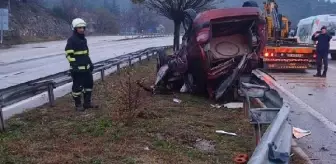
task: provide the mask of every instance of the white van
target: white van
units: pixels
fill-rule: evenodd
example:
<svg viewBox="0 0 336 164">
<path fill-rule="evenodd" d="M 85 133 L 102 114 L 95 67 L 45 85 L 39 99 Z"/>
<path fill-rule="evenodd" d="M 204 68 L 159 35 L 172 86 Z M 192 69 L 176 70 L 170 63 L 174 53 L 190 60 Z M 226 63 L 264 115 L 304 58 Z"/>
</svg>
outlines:
<svg viewBox="0 0 336 164">
<path fill-rule="evenodd" d="M 336 60 L 336 38 L 335 34 L 336 30 L 336 14 L 329 14 L 325 15 L 321 15 L 313 16 L 303 19 L 300 20 L 297 26 L 297 29 L 295 37 L 296 37 L 299 43 L 314 44 L 315 44 L 311 39 L 312 35 L 317 31 L 321 31 L 320 30 L 322 26 L 326 26 L 329 34 L 332 36 L 332 40 L 330 42 L 330 52 L 332 60 Z"/>
</svg>

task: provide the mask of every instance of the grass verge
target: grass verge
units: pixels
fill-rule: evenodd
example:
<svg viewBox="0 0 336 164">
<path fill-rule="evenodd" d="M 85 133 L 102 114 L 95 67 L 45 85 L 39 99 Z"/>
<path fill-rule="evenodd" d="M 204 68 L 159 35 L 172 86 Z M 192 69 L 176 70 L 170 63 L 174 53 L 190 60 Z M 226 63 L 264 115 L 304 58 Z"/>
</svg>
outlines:
<svg viewBox="0 0 336 164">
<path fill-rule="evenodd" d="M 56 106 L 52 108 L 45 106 L 18 115 L 8 120 L 9 127 L 6 133 L 0 134 L 0 163 L 30 164 L 28 163 L 42 164 L 77 163 L 84 164 L 121 163 L 125 164 L 146 163 L 150 164 L 181 163 L 203 164 L 208 163 L 233 163 L 234 156 L 239 153 L 250 154 L 253 150 L 253 131 L 242 110 L 210 108 L 210 103 L 207 99 L 184 94 L 164 95 L 154 95 L 142 90 L 136 93 L 132 91 L 131 96 L 137 95 L 137 104 L 131 112 L 132 119 L 128 119 L 127 124 L 121 119 L 121 113 L 128 104 L 123 101 L 125 90 L 124 85 L 128 78 L 126 72 L 130 72 L 132 84 L 141 79 L 146 84 L 150 85 L 155 80 L 155 61 L 149 61 L 131 68 L 124 69 L 120 75 L 111 75 L 103 82 L 97 82 L 94 91 L 94 102 L 101 106 L 99 110 L 90 110 L 80 113 L 74 111 L 73 103 L 70 95 L 56 100 Z M 238 133 L 238 136 L 217 135 L 214 130 L 221 130 Z M 173 103 L 173 98 L 181 99 L 182 103 Z"/>
</svg>

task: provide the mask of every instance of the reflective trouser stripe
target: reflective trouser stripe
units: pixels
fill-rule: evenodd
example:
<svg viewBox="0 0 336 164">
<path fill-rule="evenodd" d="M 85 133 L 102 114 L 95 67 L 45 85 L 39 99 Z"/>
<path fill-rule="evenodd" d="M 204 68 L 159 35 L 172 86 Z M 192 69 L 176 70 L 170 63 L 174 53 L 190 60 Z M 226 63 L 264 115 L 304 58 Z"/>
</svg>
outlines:
<svg viewBox="0 0 336 164">
<path fill-rule="evenodd" d="M 90 69 L 90 64 L 86 65 L 88 66 L 79 66 L 78 68 L 79 70 L 83 70 Z"/>
<path fill-rule="evenodd" d="M 84 66 L 79 66 L 78 69 L 81 70 L 85 70 L 87 68 Z"/>
<path fill-rule="evenodd" d="M 76 51 L 75 50 L 74 55 L 87 55 L 88 53 L 88 51 L 86 50 L 82 51 Z"/>
<path fill-rule="evenodd" d="M 77 97 L 81 96 L 82 92 L 73 92 L 71 93 L 73 97 Z"/>
<path fill-rule="evenodd" d="M 83 89 L 84 94 L 86 92 L 92 92 L 92 88 L 87 88 Z"/>
</svg>

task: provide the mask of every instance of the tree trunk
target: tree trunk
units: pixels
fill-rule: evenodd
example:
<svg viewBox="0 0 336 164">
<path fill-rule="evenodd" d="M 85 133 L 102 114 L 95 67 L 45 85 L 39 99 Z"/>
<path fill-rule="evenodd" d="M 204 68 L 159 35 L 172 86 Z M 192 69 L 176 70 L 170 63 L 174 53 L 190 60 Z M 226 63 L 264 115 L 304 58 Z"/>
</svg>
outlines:
<svg viewBox="0 0 336 164">
<path fill-rule="evenodd" d="M 174 21 L 174 45 L 173 43 L 174 51 L 175 51 L 179 50 L 180 40 L 180 30 L 181 22 L 179 21 Z"/>
</svg>

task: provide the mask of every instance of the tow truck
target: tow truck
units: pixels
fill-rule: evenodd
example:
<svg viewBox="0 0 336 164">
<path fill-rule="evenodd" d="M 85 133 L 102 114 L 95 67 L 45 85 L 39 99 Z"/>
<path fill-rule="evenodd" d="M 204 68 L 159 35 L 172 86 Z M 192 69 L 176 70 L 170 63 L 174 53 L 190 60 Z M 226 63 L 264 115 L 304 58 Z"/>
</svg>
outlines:
<svg viewBox="0 0 336 164">
<path fill-rule="evenodd" d="M 266 20 L 266 30 L 267 42 L 262 55 L 261 56 L 261 67 L 268 70 L 272 69 L 299 70 L 304 70 L 309 69 L 314 67 L 316 58 L 315 49 L 314 45 L 304 44 L 299 44 L 296 38 L 289 38 L 289 26 L 290 22 L 286 16 L 284 16 L 278 12 L 278 6 L 275 0 L 267 0 L 264 4 L 264 12 Z"/>
</svg>

